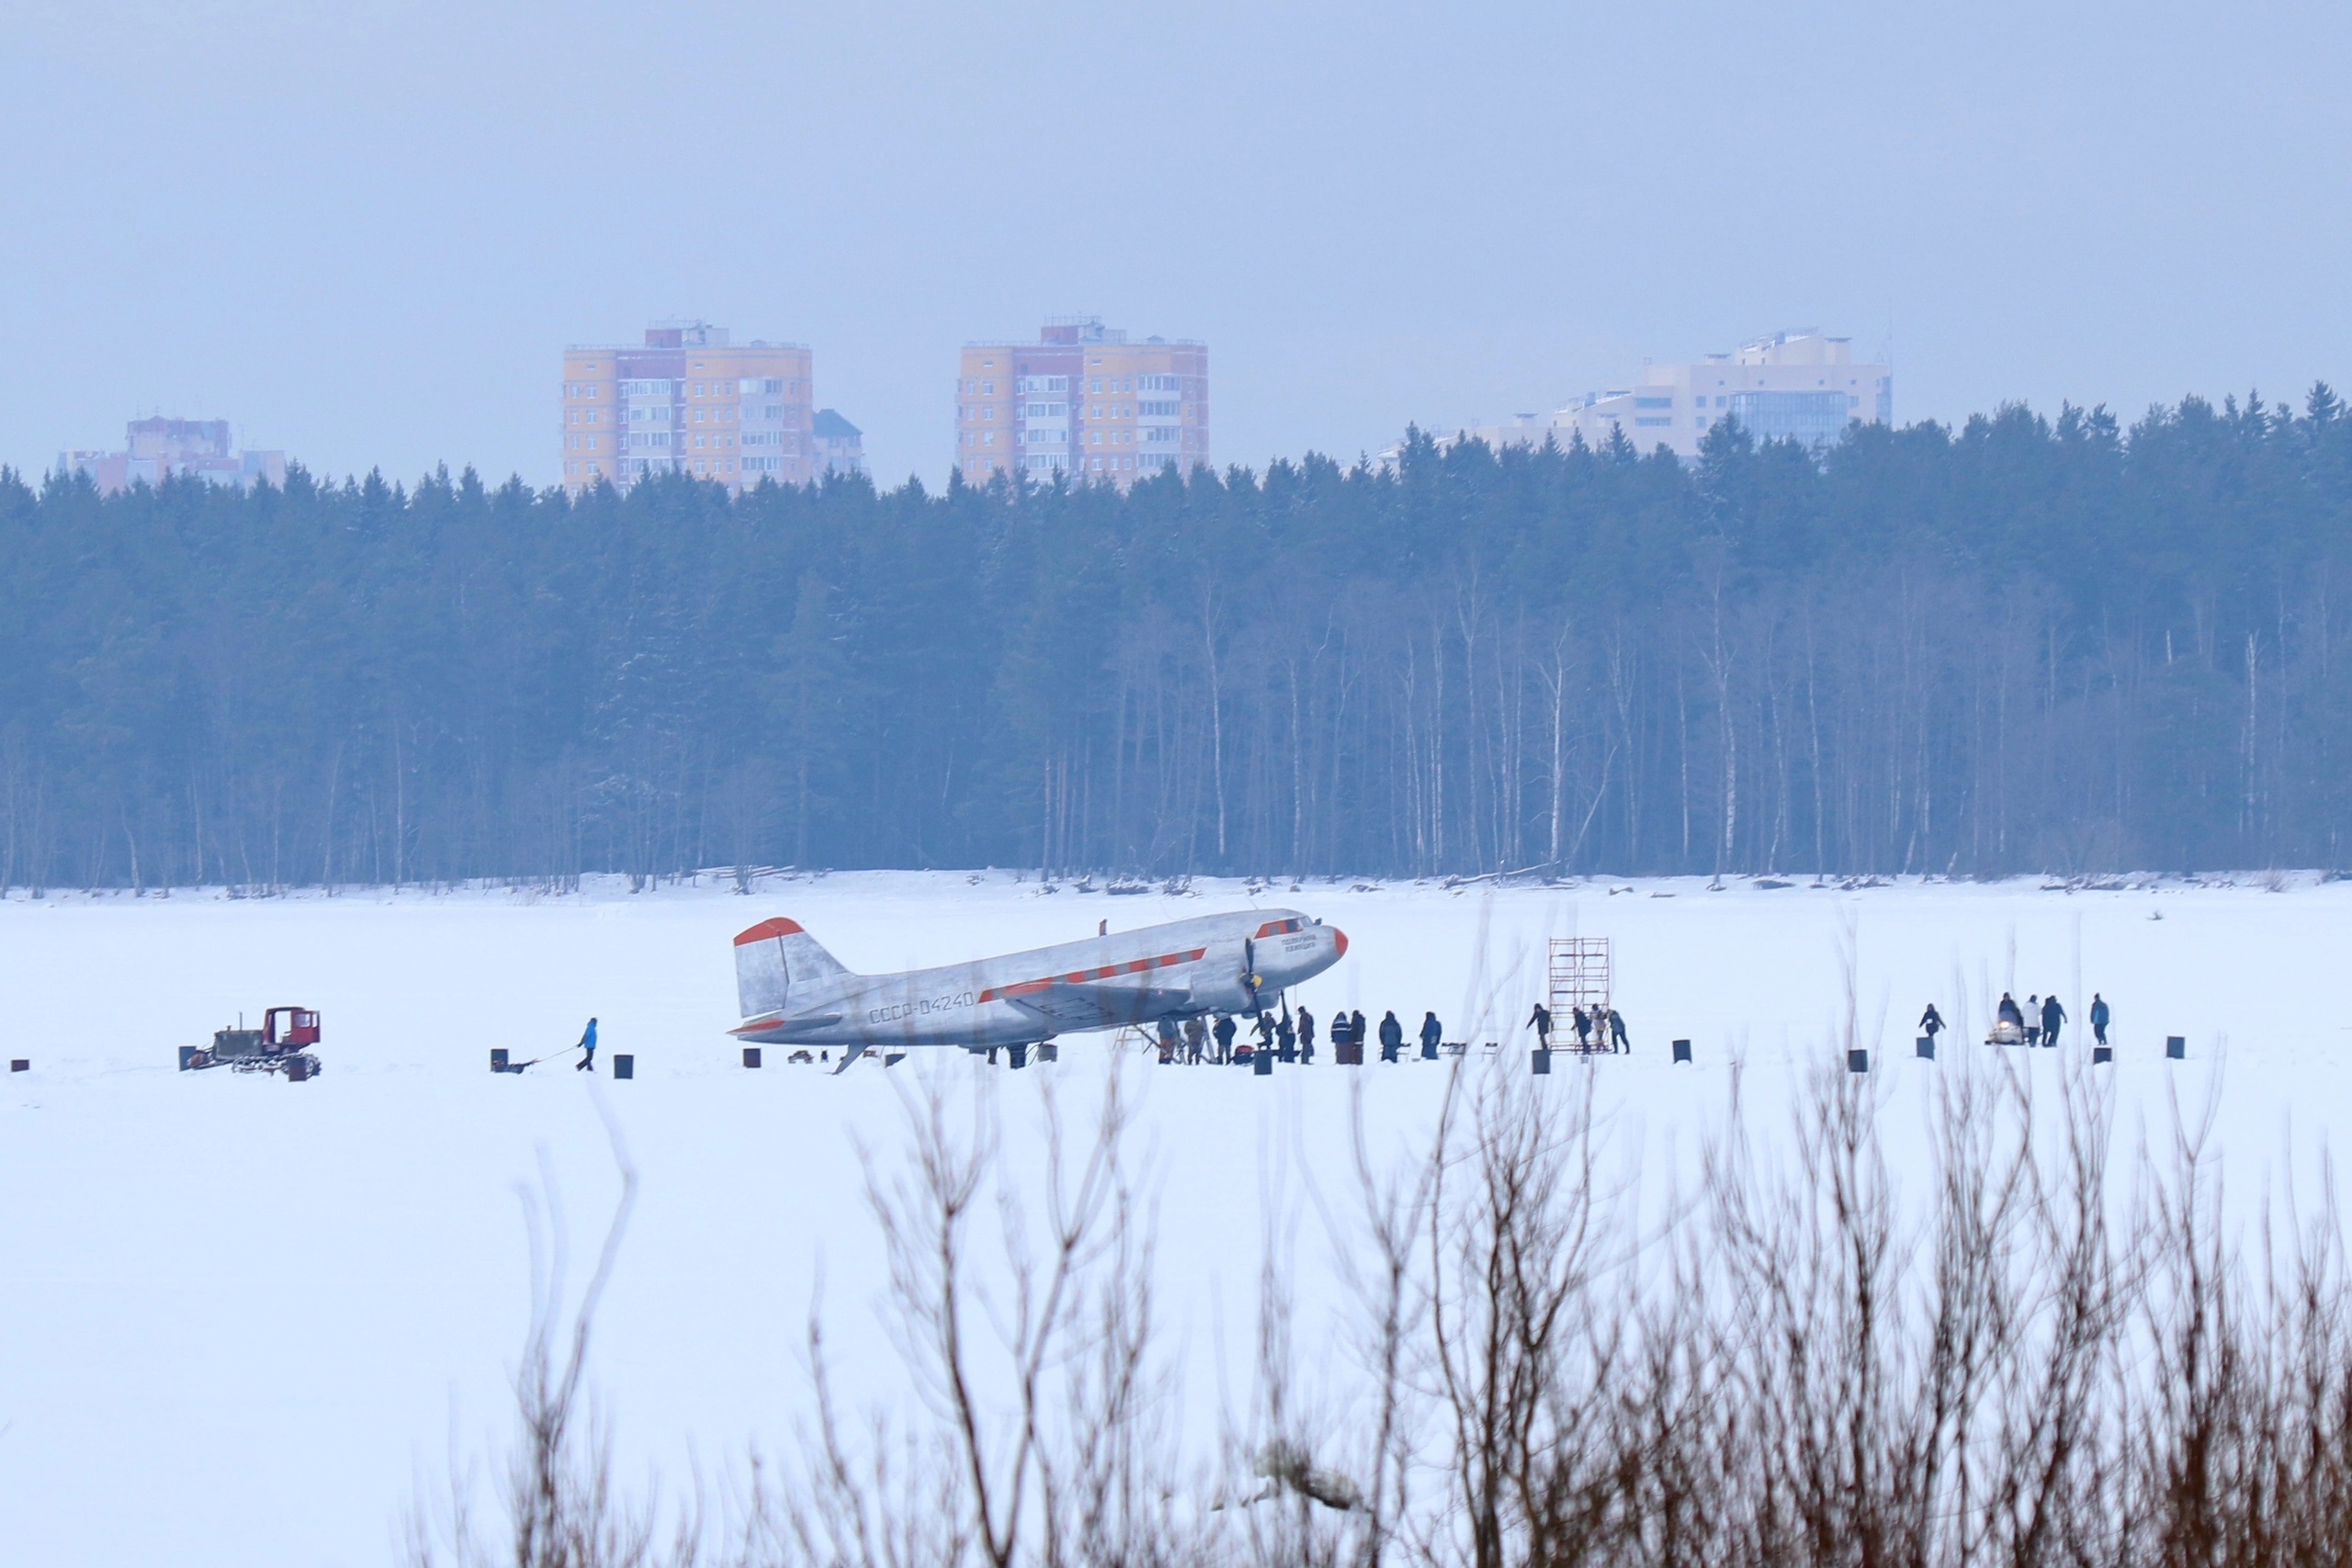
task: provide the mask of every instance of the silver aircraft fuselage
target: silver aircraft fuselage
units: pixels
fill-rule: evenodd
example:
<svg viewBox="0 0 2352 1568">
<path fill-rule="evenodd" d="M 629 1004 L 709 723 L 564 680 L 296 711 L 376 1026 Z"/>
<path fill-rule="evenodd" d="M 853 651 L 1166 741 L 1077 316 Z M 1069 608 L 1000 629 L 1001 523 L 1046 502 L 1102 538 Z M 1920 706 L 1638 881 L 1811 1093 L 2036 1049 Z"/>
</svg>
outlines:
<svg viewBox="0 0 2352 1568">
<path fill-rule="evenodd" d="M 729 1032 L 748 1043 L 896 1050 L 913 1046 L 991 1047 L 1042 1043 L 1057 1035 L 1274 1007 L 1279 993 L 1330 968 L 1348 949 L 1345 933 L 1289 909 L 1272 909 L 1204 916 L 978 961 L 881 976 L 844 971 L 794 922 L 776 919 L 753 927 L 736 937 L 742 1022 Z"/>
</svg>

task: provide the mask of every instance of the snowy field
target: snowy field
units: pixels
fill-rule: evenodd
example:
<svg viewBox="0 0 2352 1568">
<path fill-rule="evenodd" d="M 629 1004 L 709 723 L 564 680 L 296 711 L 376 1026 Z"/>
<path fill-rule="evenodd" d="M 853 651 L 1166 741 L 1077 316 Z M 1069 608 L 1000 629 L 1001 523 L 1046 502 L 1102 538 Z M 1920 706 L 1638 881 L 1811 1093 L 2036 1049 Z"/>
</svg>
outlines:
<svg viewBox="0 0 2352 1568">
<path fill-rule="evenodd" d="M 6 1055 L 32 1059 L 0 1097 L 0 1552 L 25 1564 L 359 1564 L 389 1562 L 414 1477 L 499 1431 L 527 1301 L 518 1190 L 551 1162 L 580 1255 L 591 1251 L 616 1185 L 589 1079 L 559 1058 L 517 1077 L 486 1071 L 488 1048 L 559 1053 L 598 1014 L 605 1050 L 636 1055 L 636 1080 L 594 1082 L 624 1128 L 644 1191 L 601 1326 L 594 1373 L 634 1454 L 723 1469 L 748 1441 L 786 1442 L 805 1389 L 797 1348 L 822 1261 L 825 1311 L 849 1386 L 888 1354 L 872 1317 L 881 1281 L 857 1152 L 898 1153 L 903 1115 L 890 1077 L 870 1061 L 835 1080 L 812 1068 L 738 1066 L 730 935 L 762 917 L 790 914 L 854 969 L 933 964 L 1250 904 L 1295 907 L 1346 931 L 1348 957 L 1294 1000 L 1445 1020 L 1450 1039 L 1500 1040 L 1520 1073 L 1548 935 L 1611 936 L 1634 1055 L 1591 1063 L 1601 1109 L 1630 1145 L 1689 1147 L 1722 1108 L 1735 1056 L 1749 1064 L 1752 1100 L 1769 1108 L 1840 1044 L 1849 932 L 1862 1038 L 1878 1049 L 1877 1088 L 1901 1117 L 1932 1074 L 1971 1069 L 1994 998 L 2056 989 L 2076 1021 L 2065 1050 L 2034 1057 L 2037 1076 L 2087 1047 L 2087 995 L 2101 990 L 2117 1010 L 2115 1084 L 2129 1121 L 2218 1084 L 2233 1186 L 2257 1188 L 2283 1146 L 2313 1149 L 2352 1105 L 2352 1018 L 2337 964 L 2352 935 L 2352 886 L 2304 877 L 2064 892 L 2030 882 L 1835 888 L 1686 881 L 1539 888 L 1195 884 L 1191 896 L 1109 897 L 996 875 L 865 874 L 643 893 L 360 892 L 240 902 L 211 894 L 10 897 L 0 907 Z M 1188 1418 L 1206 1422 L 1246 1384 L 1263 1190 L 1344 1184 L 1349 1084 L 1361 1081 L 1384 1135 L 1427 1125 L 1447 1067 L 1334 1068 L 1325 1054 L 1307 1070 L 1137 1069 L 1160 1170 L 1161 1276 L 1189 1352 Z M 314 1083 L 175 1069 L 175 1048 L 278 1002 L 323 1011 L 325 1074 Z M 1104 1071 L 1106 1036 L 1079 1036 L 1057 1065 L 999 1077 L 1013 1112 L 1050 1077 L 1077 1092 Z M 1931 998 L 1956 1027 L 1937 1066 L 1911 1060 L 1912 1022 Z M 956 1053 L 892 1068 L 972 1077 L 981 1067 Z M 1674 1036 L 1695 1042 L 1695 1066 L 1668 1066 Z M 2163 1060 L 2167 1032 L 2188 1039 L 2186 1065 Z"/>
</svg>

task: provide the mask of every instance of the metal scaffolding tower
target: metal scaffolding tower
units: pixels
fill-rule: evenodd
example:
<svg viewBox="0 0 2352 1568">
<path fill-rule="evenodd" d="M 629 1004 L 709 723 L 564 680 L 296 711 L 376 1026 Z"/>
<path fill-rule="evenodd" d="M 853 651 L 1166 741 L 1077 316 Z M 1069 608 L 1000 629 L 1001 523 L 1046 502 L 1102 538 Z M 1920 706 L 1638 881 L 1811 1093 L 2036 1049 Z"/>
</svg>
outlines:
<svg viewBox="0 0 2352 1568">
<path fill-rule="evenodd" d="M 1555 1039 L 1571 1038 L 1573 1011 L 1579 1007 L 1589 1016 L 1596 1016 L 1600 1023 L 1586 1044 L 1563 1048 L 1608 1050 L 1607 1017 L 1611 1009 L 1611 939 L 1603 937 L 1573 937 L 1550 940 L 1548 972 L 1549 1008 L 1555 1018 Z"/>
</svg>

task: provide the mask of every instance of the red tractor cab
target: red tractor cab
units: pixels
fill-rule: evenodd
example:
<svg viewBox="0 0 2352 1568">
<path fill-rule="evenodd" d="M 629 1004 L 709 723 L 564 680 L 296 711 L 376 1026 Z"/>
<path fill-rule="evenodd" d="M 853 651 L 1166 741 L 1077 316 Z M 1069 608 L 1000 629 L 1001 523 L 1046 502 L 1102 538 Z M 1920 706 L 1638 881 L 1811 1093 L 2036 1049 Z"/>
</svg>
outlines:
<svg viewBox="0 0 2352 1568">
<path fill-rule="evenodd" d="M 321 1037 L 320 1015 L 316 1010 L 292 1006 L 280 1006 L 266 1010 L 263 1032 L 264 1044 L 275 1050 L 285 1051 L 298 1050 L 319 1043 Z M 278 1021 L 282 1015 L 288 1021 L 281 1034 Z"/>
</svg>

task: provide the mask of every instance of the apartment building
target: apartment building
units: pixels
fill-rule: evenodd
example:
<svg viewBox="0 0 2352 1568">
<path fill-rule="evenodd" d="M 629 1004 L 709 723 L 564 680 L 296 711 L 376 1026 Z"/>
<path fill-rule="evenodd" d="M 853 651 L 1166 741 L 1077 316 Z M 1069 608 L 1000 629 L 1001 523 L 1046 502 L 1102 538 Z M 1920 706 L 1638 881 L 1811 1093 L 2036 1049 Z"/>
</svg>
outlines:
<svg viewBox="0 0 2352 1568">
<path fill-rule="evenodd" d="M 866 472 L 861 430 L 832 409 L 820 409 L 815 413 L 813 427 L 813 449 L 817 472 L 826 476 L 843 476 Z"/>
<path fill-rule="evenodd" d="M 87 474 L 101 494 L 112 494 L 141 482 L 154 487 L 174 477 L 196 478 L 215 484 L 250 490 L 257 481 L 283 486 L 286 471 L 286 453 L 276 450 L 239 450 L 233 443 L 230 423 L 224 420 L 198 421 L 158 416 L 128 423 L 123 451 L 72 450 L 59 454 L 59 472 Z"/>
<path fill-rule="evenodd" d="M 1691 364 L 1645 366 L 1633 386 L 1588 394 L 1547 416 L 1523 415 L 1505 423 L 1482 426 L 1471 432 L 1492 445 L 1540 445 L 1547 436 L 1563 446 L 1577 433 L 1592 446 L 1604 446 L 1620 431 L 1645 456 L 1662 444 L 1685 459 L 1696 459 L 1701 441 L 1714 425 L 1731 417 L 1757 439 L 1794 439 L 1807 446 L 1834 444 L 1851 422 L 1892 423 L 1892 372 L 1885 363 L 1859 363 L 1852 358 L 1850 340 L 1808 329 L 1778 333 Z"/>
<path fill-rule="evenodd" d="M 1016 473 L 1043 483 L 1060 472 L 1079 482 L 1108 482 L 1123 489 L 1171 465 L 1183 471 L 1212 463 L 1206 347 L 1201 343 L 1152 336 L 1136 343 L 1091 316 L 1051 319 L 1035 344 L 975 344 L 962 349 L 956 407 L 956 463 L 969 483 Z"/>
<path fill-rule="evenodd" d="M 689 473 L 739 492 L 765 479 L 789 484 L 807 483 L 821 470 L 816 444 L 810 351 L 806 345 L 761 342 L 733 345 L 728 329 L 699 321 L 662 321 L 646 329 L 642 345 L 574 345 L 564 352 L 560 406 L 563 487 L 575 496 L 601 479 L 623 490 L 650 474 Z"/>
</svg>

